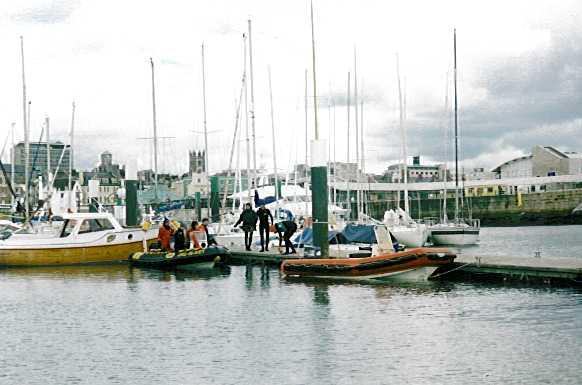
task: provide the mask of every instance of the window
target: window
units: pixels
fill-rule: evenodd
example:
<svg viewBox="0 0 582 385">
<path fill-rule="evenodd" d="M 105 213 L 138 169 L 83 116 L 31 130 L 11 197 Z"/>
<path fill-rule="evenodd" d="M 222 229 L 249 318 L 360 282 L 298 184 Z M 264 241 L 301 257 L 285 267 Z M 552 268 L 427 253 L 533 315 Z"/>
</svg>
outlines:
<svg viewBox="0 0 582 385">
<path fill-rule="evenodd" d="M 79 234 L 83 233 L 87 233 L 107 230 L 114 229 L 109 220 L 105 219 L 87 219 L 82 222 L 80 229 Z"/>
<path fill-rule="evenodd" d="M 61 237 L 66 237 L 70 235 L 75 227 L 77 222 L 76 220 L 66 220 L 63 226 L 63 229 L 61 233 Z"/>
</svg>

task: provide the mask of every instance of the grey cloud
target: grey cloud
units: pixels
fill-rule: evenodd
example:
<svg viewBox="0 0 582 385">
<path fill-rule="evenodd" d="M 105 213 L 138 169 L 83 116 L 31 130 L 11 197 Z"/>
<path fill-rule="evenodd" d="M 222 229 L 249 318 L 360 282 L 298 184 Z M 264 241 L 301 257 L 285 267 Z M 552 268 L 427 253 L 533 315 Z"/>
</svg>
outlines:
<svg viewBox="0 0 582 385">
<path fill-rule="evenodd" d="M 32 8 L 27 8 L 20 12 L 12 16 L 13 20 L 18 22 L 48 24 L 53 24 L 65 22 L 79 5 L 77 0 L 53 0 L 38 7 Z"/>
<path fill-rule="evenodd" d="M 474 105 L 463 105 L 462 88 L 460 101 L 459 122 L 463 158 L 474 158 L 483 153 L 496 153 L 504 147 L 513 147 L 528 153 L 535 144 L 553 145 L 564 150 L 582 151 L 582 44 L 582 28 L 569 26 L 553 29 L 548 47 L 522 56 L 492 60 L 483 64 L 483 69 L 472 85 L 485 91 L 485 98 Z M 432 111 L 420 111 L 414 116 L 410 116 L 407 122 L 408 153 L 418 153 L 436 159 L 443 159 L 444 134 L 442 108 L 435 107 Z"/>
</svg>

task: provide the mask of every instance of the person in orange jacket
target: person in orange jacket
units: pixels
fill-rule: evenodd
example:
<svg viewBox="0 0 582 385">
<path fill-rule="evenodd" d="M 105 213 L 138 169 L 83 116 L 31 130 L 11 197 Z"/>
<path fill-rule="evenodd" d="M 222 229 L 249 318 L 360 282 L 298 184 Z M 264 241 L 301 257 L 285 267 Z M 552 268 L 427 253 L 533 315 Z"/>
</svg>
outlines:
<svg viewBox="0 0 582 385">
<path fill-rule="evenodd" d="M 162 225 L 160 226 L 158 234 L 158 240 L 163 251 L 171 251 L 170 241 L 174 232 L 175 231 L 171 228 L 169 220 L 165 218 Z"/>
</svg>

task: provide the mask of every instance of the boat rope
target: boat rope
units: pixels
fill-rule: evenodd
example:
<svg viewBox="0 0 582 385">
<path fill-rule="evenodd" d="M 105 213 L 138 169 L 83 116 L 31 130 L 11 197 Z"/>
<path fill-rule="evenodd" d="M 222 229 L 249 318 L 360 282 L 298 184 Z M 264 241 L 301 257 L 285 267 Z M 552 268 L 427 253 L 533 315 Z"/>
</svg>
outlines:
<svg viewBox="0 0 582 385">
<path fill-rule="evenodd" d="M 473 264 L 472 262 L 470 263 L 466 263 L 453 269 L 452 269 L 436 275 L 431 275 L 430 278 L 437 278 L 443 276 L 447 274 L 461 269 L 465 267 Z"/>
</svg>

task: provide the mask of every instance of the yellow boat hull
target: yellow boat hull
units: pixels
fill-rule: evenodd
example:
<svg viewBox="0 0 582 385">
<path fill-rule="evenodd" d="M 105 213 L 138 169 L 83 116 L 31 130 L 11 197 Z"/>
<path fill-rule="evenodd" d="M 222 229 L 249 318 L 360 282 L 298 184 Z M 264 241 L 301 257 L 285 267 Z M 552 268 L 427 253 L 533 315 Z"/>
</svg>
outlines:
<svg viewBox="0 0 582 385">
<path fill-rule="evenodd" d="M 80 247 L 46 248 L 38 249 L 0 249 L 0 266 L 42 266 L 65 265 L 111 263 L 127 261 L 129 255 L 136 252 L 143 251 L 143 245 L 141 241 L 118 244 L 100 245 Z M 149 244 L 156 240 L 150 240 Z"/>
</svg>

